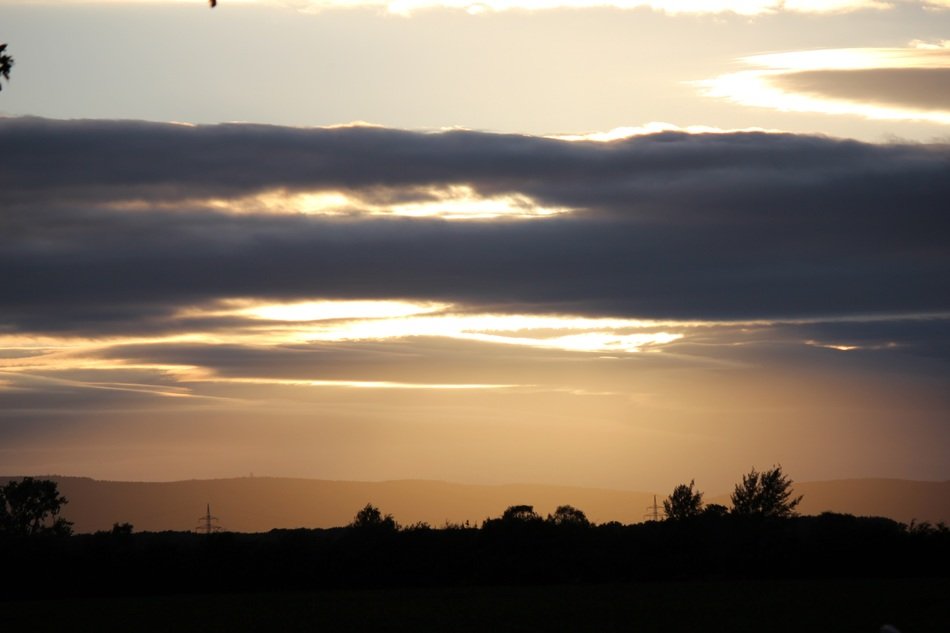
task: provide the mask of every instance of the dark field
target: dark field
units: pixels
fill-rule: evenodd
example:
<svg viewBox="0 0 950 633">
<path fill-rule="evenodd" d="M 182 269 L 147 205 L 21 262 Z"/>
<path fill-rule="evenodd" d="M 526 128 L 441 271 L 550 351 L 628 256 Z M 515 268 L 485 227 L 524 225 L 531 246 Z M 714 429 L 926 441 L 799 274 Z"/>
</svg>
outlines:
<svg viewBox="0 0 950 633">
<path fill-rule="evenodd" d="M 280 631 L 610 631 L 692 633 L 705 631 L 877 633 L 884 622 L 898 626 L 902 633 L 945 633 L 950 630 L 950 579 L 704 581 L 593 585 L 360 590 L 78 599 L 0 602 L 0 631 L 201 632 Z M 213 573 L 207 581 L 213 587 Z"/>
</svg>

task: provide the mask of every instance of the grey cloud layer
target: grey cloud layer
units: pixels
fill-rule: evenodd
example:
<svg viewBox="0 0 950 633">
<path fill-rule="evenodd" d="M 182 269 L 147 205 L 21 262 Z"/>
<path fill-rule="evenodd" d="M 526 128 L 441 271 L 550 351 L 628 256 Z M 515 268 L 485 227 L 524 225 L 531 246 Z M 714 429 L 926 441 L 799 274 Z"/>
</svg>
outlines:
<svg viewBox="0 0 950 633">
<path fill-rule="evenodd" d="M 817 137 L 746 133 L 701 136 L 667 133 L 604 144 L 460 131 L 431 134 L 375 128 L 301 129 L 246 125 L 193 127 L 135 122 L 0 119 L 0 328 L 16 331 L 161 331 L 176 307 L 227 297 L 409 297 L 491 305 L 497 309 L 546 310 L 653 317 L 720 318 L 950 311 L 950 147 L 934 145 L 874 145 Z M 467 184 L 483 194 L 522 193 L 544 204 L 575 208 L 570 216 L 531 221 L 447 222 L 438 220 L 223 214 L 200 207 L 197 198 L 234 198 L 277 189 L 296 191 L 345 190 L 378 200 L 424 196 L 421 188 Z M 139 202 L 140 210 L 118 210 L 114 203 Z"/>
<path fill-rule="evenodd" d="M 889 68 L 877 69 L 806 71 L 780 75 L 773 80 L 783 89 L 795 92 L 804 92 L 833 98 L 900 106 L 923 110 L 950 111 L 950 68 Z"/>
</svg>

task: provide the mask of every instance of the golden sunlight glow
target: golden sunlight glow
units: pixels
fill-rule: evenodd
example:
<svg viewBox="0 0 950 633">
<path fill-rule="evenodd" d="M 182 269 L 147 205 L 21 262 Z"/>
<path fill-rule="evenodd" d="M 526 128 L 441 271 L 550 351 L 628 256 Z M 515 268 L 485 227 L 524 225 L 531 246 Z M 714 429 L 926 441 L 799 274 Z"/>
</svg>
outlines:
<svg viewBox="0 0 950 633">
<path fill-rule="evenodd" d="M 614 352 L 637 353 L 647 347 L 670 343 L 683 338 L 683 334 L 675 334 L 664 332 L 649 333 L 619 334 L 607 332 L 593 332 L 541 338 L 501 336 L 468 332 L 459 337 L 485 342 L 584 352 Z"/>
<path fill-rule="evenodd" d="M 827 349 L 832 349 L 838 351 L 852 351 L 858 349 L 862 349 L 858 346 L 852 345 L 833 344 L 823 343 L 812 340 L 807 340 L 804 344 L 814 347 L 819 347 Z"/>
<path fill-rule="evenodd" d="M 429 302 L 422 303 L 392 300 L 325 300 L 282 304 L 269 304 L 239 309 L 237 314 L 245 315 L 260 319 L 279 321 L 313 321 L 347 319 L 369 319 L 396 318 L 441 311 L 449 307 L 449 304 Z"/>
<path fill-rule="evenodd" d="M 481 197 L 469 186 L 456 186 L 440 191 L 435 191 L 437 199 L 392 205 L 374 215 L 389 214 L 408 217 L 439 217 L 447 219 L 493 219 L 505 217 L 518 218 L 544 217 L 567 213 L 571 210 L 565 208 L 541 207 L 530 198 L 522 194 L 512 194 L 488 197 Z"/>
<path fill-rule="evenodd" d="M 862 345 L 841 344 L 831 343 L 826 343 L 814 340 L 806 340 L 805 344 L 810 346 L 831 349 L 838 351 L 871 350 L 890 350 L 899 347 L 897 343 L 890 341 L 882 344 Z"/>
<path fill-rule="evenodd" d="M 651 122 L 641 126 L 631 127 L 619 127 L 608 131 L 594 132 L 579 134 L 571 134 L 549 135 L 548 137 L 560 140 L 576 142 L 602 142 L 606 143 L 621 140 L 666 132 L 681 132 L 691 134 L 724 134 L 740 132 L 776 132 L 780 130 L 757 127 L 735 128 L 731 129 L 699 125 L 681 126 L 664 122 Z"/>
<path fill-rule="evenodd" d="M 178 316 L 191 318 L 240 316 L 248 318 L 247 327 L 224 335 L 209 333 L 202 336 L 205 343 L 240 341 L 247 344 L 274 344 L 404 339 L 414 337 L 434 337 L 581 352 L 618 352 L 637 353 L 645 348 L 666 344 L 682 338 L 682 334 L 665 332 L 662 328 L 682 329 L 700 326 L 700 322 L 661 321 L 557 315 L 471 313 L 460 311 L 453 304 L 434 302 L 414 302 L 402 300 L 328 300 L 274 304 L 267 304 L 245 299 L 234 299 L 219 302 L 206 308 L 192 308 L 180 312 Z"/>
<path fill-rule="evenodd" d="M 683 333 L 664 331 L 660 328 L 686 329 L 699 323 L 550 315 L 495 314 L 459 312 L 449 303 L 390 300 L 321 300 L 275 304 L 246 299 L 230 299 L 199 307 L 186 308 L 175 315 L 186 329 L 190 319 L 208 320 L 223 318 L 228 326 L 167 336 L 97 338 L 0 336 L 0 389 L 8 391 L 38 384 L 54 384 L 72 388 L 128 392 L 178 398 L 221 398 L 195 394 L 188 385 L 195 383 L 239 383 L 334 388 L 460 390 L 501 389 L 530 386 L 506 384 L 412 382 L 220 376 L 211 368 L 183 362 L 148 362 L 146 349 L 157 345 L 244 346 L 258 349 L 286 345 L 392 340 L 433 337 L 488 344 L 583 353 L 633 354 L 653 350 L 683 338 Z M 128 358 L 112 355 L 112 348 L 143 349 Z M 132 378 L 116 380 L 116 372 L 158 382 L 149 385 Z"/>
<path fill-rule="evenodd" d="M 542 218 L 568 213 L 572 210 L 561 207 L 544 207 L 524 194 L 513 193 L 490 196 L 482 196 L 469 185 L 453 185 L 449 186 L 387 192 L 398 201 L 390 202 L 364 198 L 342 191 L 293 192 L 279 190 L 241 198 L 200 201 L 194 203 L 222 212 L 244 214 L 294 214 L 350 217 L 357 216 L 385 216 L 438 218 L 450 220 L 481 220 L 507 218 L 516 219 Z"/>
<path fill-rule="evenodd" d="M 950 124 L 950 110 L 924 110 L 911 107 L 870 103 L 865 101 L 793 92 L 782 88 L 778 83 L 782 77 L 800 72 L 819 71 L 846 71 L 888 69 L 950 69 L 950 48 L 946 41 L 930 43 L 916 41 L 906 48 L 861 48 L 803 51 L 752 56 L 740 60 L 756 69 L 725 74 L 710 80 L 695 82 L 707 96 L 726 99 L 743 105 L 767 108 L 788 112 L 814 112 L 827 114 L 856 115 L 871 119 L 925 121 L 942 124 Z"/>
<path fill-rule="evenodd" d="M 195 385 L 243 383 L 247 385 L 390 390 L 496 390 L 536 388 L 526 384 L 372 380 L 320 378 L 304 376 L 220 376 L 213 366 L 196 365 L 187 351 L 220 345 L 258 350 L 289 345 L 319 347 L 324 344 L 371 342 L 432 337 L 468 342 L 616 357 L 647 352 L 662 352 L 664 346 L 690 337 L 700 345 L 717 331 L 807 323 L 812 321 L 668 321 L 552 315 L 471 313 L 447 303 L 386 300 L 376 301 L 313 301 L 271 305 L 249 299 L 232 299 L 178 313 L 183 330 L 193 317 L 205 322 L 221 316 L 226 326 L 168 336 L 91 338 L 46 336 L 0 335 L 0 391 L 35 390 L 37 386 L 54 385 L 72 389 L 138 393 L 161 397 L 197 400 L 235 400 L 243 396 L 201 392 Z M 898 346 L 893 342 L 861 344 L 807 340 L 802 344 L 842 351 L 888 349 Z M 148 360 L 154 347 L 183 348 L 181 360 Z M 842 321 L 871 321 L 893 319 L 895 315 L 849 318 Z M 902 316 L 909 319 L 947 318 L 943 314 Z"/>
<path fill-rule="evenodd" d="M 263 212 L 278 214 L 331 215 L 342 215 L 347 213 L 349 209 L 357 208 L 359 204 L 358 200 L 342 192 L 332 191 L 322 191 L 296 194 L 278 191 L 263 194 L 245 199 L 214 201 L 213 205 L 227 211 L 232 210 L 240 212 Z"/>
<path fill-rule="evenodd" d="M 361 319 L 313 324 L 295 331 L 299 341 L 342 341 L 379 340 L 418 337 L 439 337 L 482 342 L 582 352 L 639 352 L 645 347 L 669 343 L 682 338 L 682 334 L 673 334 L 666 332 L 627 332 L 623 330 L 655 328 L 658 324 L 641 320 L 506 314 L 459 314 L 445 313 L 436 315 L 418 315 L 367 320 Z"/>
</svg>

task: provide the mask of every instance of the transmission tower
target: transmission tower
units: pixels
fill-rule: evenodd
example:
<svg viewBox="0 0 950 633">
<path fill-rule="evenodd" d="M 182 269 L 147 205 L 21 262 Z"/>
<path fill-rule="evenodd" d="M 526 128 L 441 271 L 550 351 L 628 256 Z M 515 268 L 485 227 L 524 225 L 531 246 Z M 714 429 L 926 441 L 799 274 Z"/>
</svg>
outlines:
<svg viewBox="0 0 950 633">
<path fill-rule="evenodd" d="M 206 514 L 198 519 L 200 523 L 196 529 L 198 533 L 209 535 L 222 530 L 221 526 L 217 524 L 219 518 L 210 514 L 210 504 L 208 504 L 206 510 Z"/>
<path fill-rule="evenodd" d="M 660 507 L 657 503 L 656 495 L 653 495 L 653 504 L 647 507 L 648 512 L 642 516 L 649 521 L 659 521 L 664 513 L 661 511 Z"/>
</svg>

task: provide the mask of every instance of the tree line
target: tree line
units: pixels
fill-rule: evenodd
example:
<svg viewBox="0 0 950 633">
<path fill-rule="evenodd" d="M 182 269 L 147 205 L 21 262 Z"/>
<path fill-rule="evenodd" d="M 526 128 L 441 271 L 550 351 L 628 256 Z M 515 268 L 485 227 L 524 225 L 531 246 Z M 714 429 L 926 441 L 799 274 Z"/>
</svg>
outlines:
<svg viewBox="0 0 950 633">
<path fill-rule="evenodd" d="M 796 508 L 801 503 L 803 496 L 793 496 L 793 482 L 778 465 L 759 473 L 755 468 L 743 476 L 731 495 L 732 508 L 717 504 L 704 505 L 702 492 L 695 488 L 695 480 L 677 486 L 663 502 L 663 518 L 672 521 L 689 521 L 704 517 L 723 517 L 729 515 L 739 517 L 754 517 L 779 519 L 797 516 Z M 514 505 L 507 508 L 498 520 L 486 519 L 483 528 L 498 522 L 505 524 L 546 522 L 555 526 L 590 527 L 591 523 L 583 511 L 570 505 L 561 505 L 545 518 L 535 512 L 532 505 Z M 391 514 L 384 515 L 371 503 L 362 508 L 348 527 L 366 530 L 396 530 L 400 527 Z M 431 527 L 424 523 L 411 525 L 407 529 L 423 529 Z"/>
<path fill-rule="evenodd" d="M 737 483 L 730 497 L 731 508 L 718 504 L 704 505 L 703 493 L 697 489 L 693 479 L 687 484 L 678 484 L 663 502 L 663 519 L 674 522 L 686 522 L 706 518 L 734 517 L 739 518 L 786 519 L 798 516 L 797 509 L 803 497 L 794 495 L 793 482 L 779 465 L 761 472 L 754 468 Z M 68 500 L 58 492 L 57 482 L 26 477 L 19 481 L 11 480 L 0 488 L 0 535 L 20 537 L 29 536 L 69 536 L 72 532 L 72 523 L 59 515 Z M 593 525 L 582 510 L 569 505 L 561 505 L 545 518 L 536 513 L 532 505 L 514 505 L 507 508 L 499 519 L 485 519 L 482 528 L 497 524 L 530 523 L 544 522 L 556 526 L 589 527 Z M 385 514 L 368 502 L 355 516 L 347 528 L 366 531 L 386 531 L 431 529 L 430 525 L 421 522 L 401 527 L 391 514 Z M 115 523 L 111 533 L 126 535 L 133 533 L 132 523 Z M 945 524 L 935 526 L 925 523 L 912 525 L 909 529 L 947 531 Z M 463 525 L 445 524 L 447 529 L 472 528 L 467 522 Z"/>
<path fill-rule="evenodd" d="M 66 501 L 53 482 L 28 478 L 0 486 L 0 557 L 5 571 L 0 576 L 0 602 L 6 597 L 74 596 L 334 588 L 589 583 L 722 578 L 945 577 L 950 565 L 950 531 L 944 525 L 902 524 L 889 519 L 826 513 L 816 516 L 798 516 L 791 481 L 778 467 L 744 476 L 732 495 L 733 508 L 704 504 L 694 482 L 675 487 L 664 503 L 665 520 L 631 524 L 591 522 L 582 510 L 565 504 L 543 517 L 530 505 L 513 505 L 478 525 L 466 523 L 435 527 L 421 523 L 400 526 L 394 517 L 368 502 L 346 526 L 324 529 L 276 529 L 263 533 L 136 532 L 129 523 L 116 523 L 112 529 L 91 534 L 70 534 L 70 525 L 59 514 Z"/>
<path fill-rule="evenodd" d="M 703 494 L 694 488 L 695 482 L 678 485 L 663 503 L 665 517 L 671 520 L 688 520 L 705 514 L 721 516 L 730 513 L 740 515 L 771 517 L 792 517 L 802 497 L 792 497 L 792 480 L 782 472 L 780 465 L 761 473 L 754 469 L 743 477 L 732 495 L 733 510 L 714 504 L 704 507 L 702 500 Z M 59 515 L 68 501 L 58 490 L 57 482 L 26 477 L 19 481 L 11 480 L 0 488 L 0 533 L 12 536 L 69 535 L 72 531 L 72 523 Z M 391 514 L 383 515 L 380 510 L 368 503 L 355 517 L 350 526 L 357 529 L 396 530 L 399 526 Z M 583 511 L 568 505 L 561 505 L 546 520 L 555 525 L 589 526 L 590 522 Z M 530 505 L 515 505 L 506 509 L 500 519 L 504 522 L 531 522 L 543 520 Z M 128 523 L 115 523 L 113 533 L 131 534 L 133 526 Z M 429 527 L 425 524 L 413 524 L 414 529 Z"/>
</svg>

